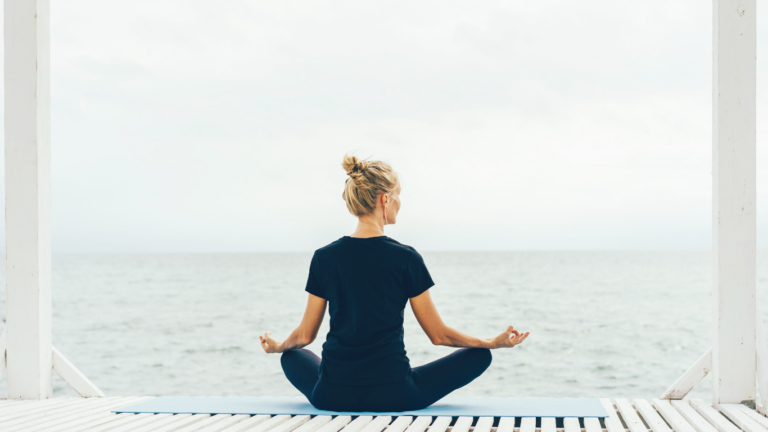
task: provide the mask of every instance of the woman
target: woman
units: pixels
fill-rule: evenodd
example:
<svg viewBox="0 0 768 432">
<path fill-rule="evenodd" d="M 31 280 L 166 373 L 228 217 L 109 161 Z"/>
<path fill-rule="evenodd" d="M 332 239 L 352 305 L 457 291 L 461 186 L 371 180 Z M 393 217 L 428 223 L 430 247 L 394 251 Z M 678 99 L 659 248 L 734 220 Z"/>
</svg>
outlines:
<svg viewBox="0 0 768 432">
<path fill-rule="evenodd" d="M 525 340 L 529 333 L 521 333 L 510 326 L 496 338 L 481 339 L 467 335 L 444 324 L 431 298 L 429 289 L 434 284 L 420 254 L 414 249 L 384 235 L 384 226 L 395 223 L 400 207 L 400 186 L 398 176 L 386 162 L 362 160 L 346 155 L 342 164 L 348 175 L 342 196 L 350 212 L 360 220 L 352 236 L 345 236 L 315 252 L 311 262 L 306 290 L 309 298 L 301 323 L 283 343 L 273 339 L 269 331 L 259 338 L 266 353 L 282 353 L 281 362 L 286 377 L 318 410 L 396 412 L 426 408 L 452 391 L 466 385 L 485 371 L 491 363 L 490 349 L 513 347 Z M 403 343 L 403 321 L 405 305 L 409 301 L 419 323 L 433 344 L 461 348 L 445 357 L 419 367 L 411 368 Z M 301 349 L 315 340 L 328 303 L 330 303 L 330 330 L 323 346 L 321 359 L 309 350 Z"/>
</svg>

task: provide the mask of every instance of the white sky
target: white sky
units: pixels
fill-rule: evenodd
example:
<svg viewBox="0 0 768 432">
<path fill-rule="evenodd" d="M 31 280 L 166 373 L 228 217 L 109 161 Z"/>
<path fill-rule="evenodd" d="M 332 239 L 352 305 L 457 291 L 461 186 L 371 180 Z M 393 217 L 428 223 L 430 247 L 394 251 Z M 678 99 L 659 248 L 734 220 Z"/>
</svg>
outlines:
<svg viewBox="0 0 768 432">
<path fill-rule="evenodd" d="M 55 252 L 201 252 L 310 251 L 352 231 L 355 223 L 340 197 L 345 175 L 339 163 L 347 150 L 389 161 L 403 177 L 402 208 L 397 226 L 388 228 L 387 234 L 420 250 L 658 249 L 708 249 L 711 241 L 711 2 L 636 0 L 445 1 L 345 1 L 53 0 L 52 7 L 53 248 Z M 758 247 L 768 247 L 768 200 L 766 102 L 768 22 L 763 12 L 758 17 Z"/>
</svg>

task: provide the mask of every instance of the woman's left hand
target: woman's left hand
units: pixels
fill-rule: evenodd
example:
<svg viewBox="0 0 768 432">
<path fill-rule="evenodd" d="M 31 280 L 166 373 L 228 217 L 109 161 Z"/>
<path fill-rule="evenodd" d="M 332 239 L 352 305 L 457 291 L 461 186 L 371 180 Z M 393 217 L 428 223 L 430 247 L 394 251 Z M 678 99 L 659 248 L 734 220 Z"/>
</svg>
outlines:
<svg viewBox="0 0 768 432">
<path fill-rule="evenodd" d="M 282 343 L 278 341 L 271 337 L 271 332 L 266 332 L 263 336 L 259 336 L 262 347 L 266 353 L 279 353 L 283 352 Z"/>
</svg>

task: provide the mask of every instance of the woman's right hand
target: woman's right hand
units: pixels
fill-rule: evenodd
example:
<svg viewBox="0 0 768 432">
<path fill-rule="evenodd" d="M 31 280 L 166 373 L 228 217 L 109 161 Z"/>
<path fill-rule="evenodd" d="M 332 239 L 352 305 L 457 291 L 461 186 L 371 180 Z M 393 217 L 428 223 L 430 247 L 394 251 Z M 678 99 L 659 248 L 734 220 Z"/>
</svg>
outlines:
<svg viewBox="0 0 768 432">
<path fill-rule="evenodd" d="M 515 346 L 521 343 L 526 339 L 530 332 L 521 333 L 517 330 L 515 330 L 513 326 L 509 326 L 506 331 L 498 336 L 491 340 L 491 349 L 502 348 L 510 348 Z"/>
<path fill-rule="evenodd" d="M 282 343 L 276 340 L 271 336 L 271 332 L 266 332 L 263 336 L 259 335 L 261 345 L 266 353 L 280 353 L 284 351 L 282 345 Z"/>
</svg>

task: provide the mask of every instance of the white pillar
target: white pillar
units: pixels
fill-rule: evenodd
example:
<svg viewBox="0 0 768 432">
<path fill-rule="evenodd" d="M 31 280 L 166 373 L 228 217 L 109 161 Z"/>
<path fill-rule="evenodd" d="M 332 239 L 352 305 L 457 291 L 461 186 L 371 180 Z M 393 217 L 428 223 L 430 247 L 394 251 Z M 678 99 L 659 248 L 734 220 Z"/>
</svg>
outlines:
<svg viewBox="0 0 768 432">
<path fill-rule="evenodd" d="M 49 0 L 4 0 L 5 171 L 6 209 L 6 278 L 8 397 L 15 399 L 43 399 L 51 397 L 52 389 L 51 302 L 50 198 L 49 45 Z"/>
<path fill-rule="evenodd" d="M 756 164 L 755 159 L 756 115 L 756 0 L 714 0 L 713 23 L 713 225 L 714 285 L 713 289 L 714 325 L 713 356 L 713 404 L 736 403 L 747 400 L 755 401 L 756 386 L 755 365 L 756 267 Z"/>
</svg>

